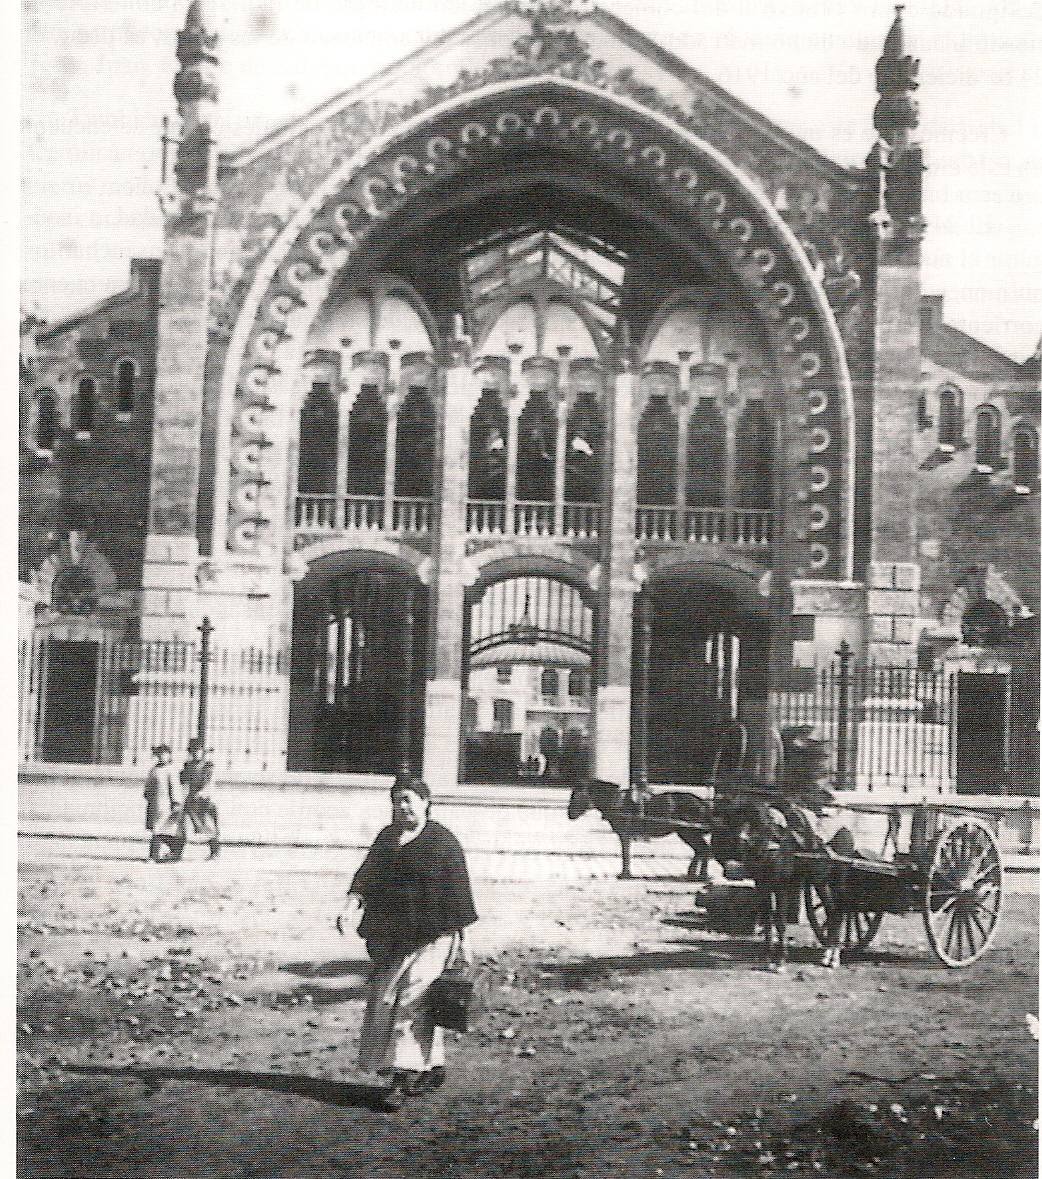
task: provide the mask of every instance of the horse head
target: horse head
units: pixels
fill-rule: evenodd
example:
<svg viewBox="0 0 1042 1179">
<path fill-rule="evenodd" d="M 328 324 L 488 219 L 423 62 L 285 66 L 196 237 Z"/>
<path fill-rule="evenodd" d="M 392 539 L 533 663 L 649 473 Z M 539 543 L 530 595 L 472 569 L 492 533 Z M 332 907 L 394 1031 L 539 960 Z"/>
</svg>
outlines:
<svg viewBox="0 0 1042 1179">
<path fill-rule="evenodd" d="M 591 783 L 587 781 L 578 783 L 573 789 L 570 796 L 567 810 L 568 818 L 574 820 L 583 815 L 594 805 L 590 787 Z"/>
<path fill-rule="evenodd" d="M 586 779 L 578 784 L 573 790 L 569 801 L 568 812 L 569 818 L 574 819 L 580 816 L 592 808 L 596 809 L 605 817 L 619 810 L 622 806 L 625 793 L 617 784 L 597 779 Z"/>
</svg>

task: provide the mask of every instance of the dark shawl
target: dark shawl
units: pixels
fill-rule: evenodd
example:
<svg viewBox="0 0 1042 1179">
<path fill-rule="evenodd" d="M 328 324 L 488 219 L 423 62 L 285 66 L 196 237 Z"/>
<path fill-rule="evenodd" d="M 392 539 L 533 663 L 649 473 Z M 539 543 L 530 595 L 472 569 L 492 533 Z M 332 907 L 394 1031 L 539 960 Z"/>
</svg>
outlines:
<svg viewBox="0 0 1042 1179">
<path fill-rule="evenodd" d="M 352 882 L 350 891 L 364 898 L 365 909 L 358 933 L 369 942 L 377 943 L 384 949 L 406 949 L 428 944 L 442 935 L 460 930 L 477 920 L 464 853 L 456 837 L 445 826 L 429 820 L 418 836 L 404 845 L 399 845 L 393 828 L 389 826 L 379 833 Z"/>
</svg>

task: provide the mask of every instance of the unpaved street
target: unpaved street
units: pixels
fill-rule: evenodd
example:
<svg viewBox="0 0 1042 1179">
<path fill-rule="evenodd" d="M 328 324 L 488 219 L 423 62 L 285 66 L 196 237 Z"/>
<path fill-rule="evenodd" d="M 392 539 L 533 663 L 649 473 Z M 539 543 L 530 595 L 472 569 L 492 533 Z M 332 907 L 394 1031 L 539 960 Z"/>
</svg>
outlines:
<svg viewBox="0 0 1042 1179">
<path fill-rule="evenodd" d="M 475 879 L 480 920 L 475 939 L 490 982 L 478 1029 L 450 1047 L 450 1083 L 394 1116 L 379 1111 L 352 1069 L 366 967 L 362 943 L 337 936 L 330 925 L 359 855 L 235 849 L 213 864 L 197 858 L 173 867 L 144 864 L 140 844 L 21 841 L 19 932 L 19 1144 L 23 1176 L 85 1177 L 454 1176 L 901 1175 L 1027 1176 L 1036 1174 L 1037 1050 L 1024 1018 L 1037 1010 L 1037 876 L 1015 878 L 997 944 L 983 961 L 965 971 L 948 972 L 930 956 L 920 918 L 889 918 L 868 957 L 835 973 L 818 968 L 806 925 L 797 930 L 796 963 L 782 976 L 759 969 L 754 942 L 705 932 L 696 907 L 696 889 L 679 879 Z"/>
</svg>

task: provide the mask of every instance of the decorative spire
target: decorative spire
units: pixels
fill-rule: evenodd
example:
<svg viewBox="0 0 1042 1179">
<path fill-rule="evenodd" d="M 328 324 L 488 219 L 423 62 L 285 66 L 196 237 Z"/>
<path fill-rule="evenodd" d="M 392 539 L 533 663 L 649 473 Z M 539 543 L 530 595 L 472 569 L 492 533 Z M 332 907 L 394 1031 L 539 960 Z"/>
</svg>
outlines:
<svg viewBox="0 0 1042 1179">
<path fill-rule="evenodd" d="M 902 14 L 904 5 L 897 5 L 894 20 L 884 42 L 882 53 L 876 65 L 876 83 L 880 97 L 875 109 L 874 123 L 879 136 L 867 160 L 868 167 L 877 178 L 878 192 L 874 210 L 869 217 L 880 241 L 893 241 L 897 245 L 919 242 L 925 229 L 922 213 L 922 176 L 924 169 L 922 148 L 911 138 L 919 123 L 918 105 L 913 96 L 918 87 L 919 60 L 905 52 L 905 34 Z"/>
<path fill-rule="evenodd" d="M 918 106 L 912 95 L 918 87 L 919 60 L 905 53 L 904 32 L 902 13 L 904 5 L 897 5 L 895 18 L 885 40 L 882 53 L 876 65 L 877 90 L 881 97 L 875 109 L 874 124 L 881 137 L 899 156 L 911 143 L 910 134 L 919 125 Z"/>
<path fill-rule="evenodd" d="M 216 53 L 219 36 L 210 30 L 207 15 L 202 0 L 192 0 L 187 10 L 184 29 L 178 34 L 177 55 L 181 67 L 174 80 L 174 92 L 182 125 L 175 172 L 179 186 L 185 193 L 216 193 L 216 153 L 212 130 L 213 117 L 219 94 L 217 80 L 219 61 Z"/>
</svg>

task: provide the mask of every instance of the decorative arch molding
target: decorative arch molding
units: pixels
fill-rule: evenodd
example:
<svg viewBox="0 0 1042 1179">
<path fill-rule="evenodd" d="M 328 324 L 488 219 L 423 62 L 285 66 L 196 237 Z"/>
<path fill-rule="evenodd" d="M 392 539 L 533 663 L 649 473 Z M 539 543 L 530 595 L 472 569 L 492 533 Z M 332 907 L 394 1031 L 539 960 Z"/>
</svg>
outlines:
<svg viewBox="0 0 1042 1179">
<path fill-rule="evenodd" d="M 596 562 L 575 549 L 543 541 L 506 543 L 471 554 L 466 560 L 473 580 L 468 579 L 468 596 L 479 594 L 495 582 L 521 576 L 547 576 L 561 581 L 579 590 L 584 597 L 591 594 L 595 575 Z"/>
<path fill-rule="evenodd" d="M 546 76 L 495 85 L 435 107 L 377 140 L 342 165 L 317 188 L 272 245 L 254 277 L 228 345 L 221 395 L 222 423 L 218 446 L 216 542 L 244 559 L 274 560 L 279 548 L 286 455 L 283 426 L 294 357 L 336 279 L 374 231 L 398 213 L 415 196 L 520 148 L 538 148 L 579 164 L 578 170 L 613 173 L 654 193 L 661 204 L 697 228 L 741 286 L 766 329 L 787 396 L 784 421 L 788 467 L 795 472 L 811 463 L 826 473 L 815 481 L 791 479 L 785 510 L 796 575 L 850 578 L 853 558 L 853 397 L 840 334 L 824 291 L 796 237 L 766 198 L 720 151 L 665 116 L 581 82 Z M 814 511 L 831 524 L 815 533 L 817 560 L 811 560 L 808 532 Z"/>
<path fill-rule="evenodd" d="M 377 538 L 354 538 L 347 536 L 333 538 L 304 547 L 294 553 L 292 560 L 296 569 L 304 571 L 301 580 L 312 577 L 316 580 L 339 573 L 365 569 L 404 573 L 415 577 L 423 584 L 428 584 L 430 579 L 430 560 L 426 555 L 403 543 Z"/>
<path fill-rule="evenodd" d="M 766 616 L 770 609 L 770 600 L 759 591 L 767 568 L 752 561 L 736 556 L 722 557 L 715 552 L 711 559 L 685 551 L 664 554 L 656 560 L 644 564 L 645 584 L 654 587 L 667 584 L 696 583 L 726 590 L 733 593 L 739 604 L 751 614 Z"/>
<path fill-rule="evenodd" d="M 538 349 L 542 352 L 546 326 L 547 311 L 552 304 L 560 304 L 568 307 L 575 313 L 589 333 L 597 354 L 594 359 L 605 360 L 605 329 L 590 312 L 579 297 L 552 279 L 541 279 L 511 286 L 506 293 L 489 302 L 484 314 L 486 318 L 481 334 L 475 341 L 475 350 L 479 353 L 504 314 L 517 304 L 531 303 L 535 309 Z"/>
<path fill-rule="evenodd" d="M 1009 624 L 1024 617 L 1030 613 L 1015 590 L 997 569 L 989 564 L 970 566 L 964 569 L 955 582 L 955 587 L 942 608 L 941 617 L 944 632 L 953 635 L 961 635 L 963 618 L 968 608 L 979 602 L 989 602 L 1000 608 Z"/>
<path fill-rule="evenodd" d="M 718 289 L 692 286 L 673 291 L 660 305 L 644 334 L 637 357 L 638 366 L 647 362 L 649 352 L 660 332 L 675 312 L 691 309 L 696 309 L 701 312 L 740 310 L 726 292 Z"/>
<path fill-rule="evenodd" d="M 416 314 L 427 333 L 431 348 L 438 352 L 444 346 L 435 319 L 426 303 L 414 286 L 399 276 L 380 273 L 354 283 L 347 283 L 341 293 L 346 300 L 353 296 L 357 296 L 368 301 L 370 313 L 370 339 L 362 345 L 362 350 L 376 348 L 381 327 L 384 305 L 389 298 L 397 298 L 407 304 Z M 324 307 L 318 307 L 312 324 L 321 320 Z"/>
<path fill-rule="evenodd" d="M 74 571 L 82 576 L 84 589 L 92 598 L 88 612 L 101 608 L 117 607 L 121 602 L 118 579 L 107 559 L 94 543 L 73 531 L 58 550 L 50 555 L 32 575 L 32 582 L 38 596 L 38 601 L 53 610 L 60 610 L 54 599 L 54 589 L 56 581 Z"/>
</svg>

